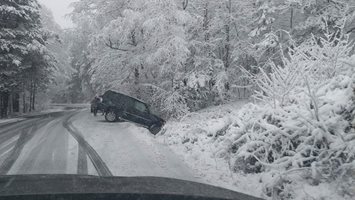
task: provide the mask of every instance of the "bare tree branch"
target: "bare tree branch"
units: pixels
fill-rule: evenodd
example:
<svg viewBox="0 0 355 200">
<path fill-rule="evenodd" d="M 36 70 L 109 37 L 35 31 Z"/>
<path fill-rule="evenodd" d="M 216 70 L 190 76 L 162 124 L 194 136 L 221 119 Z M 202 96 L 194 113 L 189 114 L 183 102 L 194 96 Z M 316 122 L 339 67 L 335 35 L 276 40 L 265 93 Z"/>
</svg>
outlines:
<svg viewBox="0 0 355 200">
<path fill-rule="evenodd" d="M 352 28 L 346 32 L 348 34 L 352 32 L 355 32 L 355 27 Z"/>
<path fill-rule="evenodd" d="M 183 10 L 186 10 L 187 6 L 188 6 L 189 0 L 184 0 L 183 3 Z"/>
<path fill-rule="evenodd" d="M 114 45 L 111 39 L 109 37 L 108 40 L 108 44 L 106 41 L 105 44 L 106 46 L 114 50 L 125 51 L 130 51 L 127 49 L 123 49 L 119 47 L 115 46 Z"/>
</svg>

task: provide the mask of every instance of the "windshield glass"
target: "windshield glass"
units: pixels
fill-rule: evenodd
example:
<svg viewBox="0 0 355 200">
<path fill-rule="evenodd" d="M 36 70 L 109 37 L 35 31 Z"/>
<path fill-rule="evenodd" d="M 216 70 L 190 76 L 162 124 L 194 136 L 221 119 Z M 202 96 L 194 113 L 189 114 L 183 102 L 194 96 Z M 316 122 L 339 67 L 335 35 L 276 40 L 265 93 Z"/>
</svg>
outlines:
<svg viewBox="0 0 355 200">
<path fill-rule="evenodd" d="M 157 177 L 211 185 L 265 199 L 346 200 L 355 199 L 355 0 L 131 0 L 127 1 L 109 0 L 0 0 L 0 197 L 7 187 L 1 188 L 2 178 L 21 175 L 39 178 L 43 175 L 68 175 L 73 178 L 91 175 L 101 180 L 105 177 Z M 154 187 L 153 178 L 144 185 Z"/>
</svg>

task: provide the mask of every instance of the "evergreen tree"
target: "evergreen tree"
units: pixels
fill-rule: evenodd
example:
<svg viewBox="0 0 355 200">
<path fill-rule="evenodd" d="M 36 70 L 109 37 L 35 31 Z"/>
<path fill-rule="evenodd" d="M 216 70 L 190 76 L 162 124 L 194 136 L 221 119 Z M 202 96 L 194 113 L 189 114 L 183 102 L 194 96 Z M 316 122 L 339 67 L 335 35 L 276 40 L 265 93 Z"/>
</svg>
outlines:
<svg viewBox="0 0 355 200">
<path fill-rule="evenodd" d="M 46 35 L 42 30 L 39 10 L 40 6 L 36 0 L 2 0 L 0 3 L 0 75 L 1 117 L 6 117 L 9 112 L 13 109 L 8 106 L 12 94 L 22 92 L 24 100 L 24 111 L 27 111 L 26 106 L 29 110 L 33 110 L 35 106 L 35 95 L 39 86 L 43 86 L 49 81 L 48 76 L 52 58 L 49 55 L 45 46 Z M 28 107 L 26 101 L 28 93 L 30 102 Z"/>
</svg>

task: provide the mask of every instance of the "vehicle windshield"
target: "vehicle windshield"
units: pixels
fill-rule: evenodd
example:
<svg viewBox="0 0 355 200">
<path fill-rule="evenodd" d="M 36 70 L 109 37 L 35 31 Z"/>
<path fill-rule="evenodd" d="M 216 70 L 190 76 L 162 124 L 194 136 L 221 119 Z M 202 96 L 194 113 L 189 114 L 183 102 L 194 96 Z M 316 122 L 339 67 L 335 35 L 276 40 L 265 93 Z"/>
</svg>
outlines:
<svg viewBox="0 0 355 200">
<path fill-rule="evenodd" d="M 0 0 L 0 199 L 11 185 L 2 185 L 6 177 L 34 177 L 41 179 L 43 175 L 67 175 L 71 177 L 84 177 L 88 175 L 101 179 L 108 177 L 150 177 L 151 181 L 144 182 L 147 187 L 155 187 L 153 177 L 183 181 L 186 188 L 190 182 L 222 188 L 256 199 L 355 200 L 355 0 L 135 0 Z M 19 187 L 18 195 L 32 185 L 23 180 L 24 188 Z M 79 182 L 86 187 L 90 180 Z M 176 189 L 163 192 L 182 192 Z M 68 193 L 76 193 L 69 188 Z"/>
</svg>

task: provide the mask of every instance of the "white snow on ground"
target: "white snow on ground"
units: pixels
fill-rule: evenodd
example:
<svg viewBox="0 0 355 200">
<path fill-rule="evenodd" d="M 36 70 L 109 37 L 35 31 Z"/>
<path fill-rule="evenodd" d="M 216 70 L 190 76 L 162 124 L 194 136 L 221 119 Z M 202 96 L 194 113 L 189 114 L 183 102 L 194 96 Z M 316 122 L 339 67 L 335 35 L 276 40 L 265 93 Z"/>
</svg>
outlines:
<svg viewBox="0 0 355 200">
<path fill-rule="evenodd" d="M 262 186 L 259 182 L 261 177 L 260 175 L 245 175 L 232 173 L 232 172 L 227 161 L 219 155 L 219 151 L 222 149 L 219 143 L 214 141 L 214 137 L 217 133 L 230 125 L 233 121 L 234 116 L 236 116 L 240 107 L 247 103 L 243 101 L 210 108 L 194 113 L 189 114 L 179 121 L 169 121 L 165 126 L 163 130 L 157 138 L 161 143 L 169 145 L 171 149 L 183 159 L 194 171 L 197 174 L 210 184 L 249 194 L 255 196 L 262 197 Z"/>
<path fill-rule="evenodd" d="M 37 116 L 50 113 L 63 111 L 74 110 L 78 108 L 87 108 L 91 106 L 88 104 L 54 104 L 52 105 L 48 105 L 45 109 L 29 113 L 24 113 L 18 114 L 14 117 L 13 117 L 6 119 L 0 119 L 0 125 L 2 124 L 16 122 L 22 121 L 26 119 L 25 117 L 28 116 Z"/>
<path fill-rule="evenodd" d="M 44 109 L 39 112 L 38 113 L 38 114 L 42 114 L 54 112 L 58 112 L 68 110 L 74 110 L 78 108 L 87 108 L 91 106 L 88 104 L 50 104 Z"/>
<path fill-rule="evenodd" d="M 131 123 L 126 122 L 120 123 L 111 123 L 105 122 L 102 116 L 93 117 L 87 110 L 72 117 L 73 124 L 81 133 L 89 144 L 93 147 L 103 160 L 111 171 L 116 176 L 150 176 L 174 178 L 185 180 L 197 181 L 202 182 L 199 178 L 193 175 L 194 174 L 168 147 L 156 142 L 154 136 L 148 132 L 145 128 L 139 127 Z"/>
<path fill-rule="evenodd" d="M 3 124 L 15 122 L 23 121 L 25 119 L 23 118 L 11 118 L 9 119 L 1 119 L 0 121 L 0 125 Z"/>
<path fill-rule="evenodd" d="M 157 138 L 161 143 L 169 145 L 172 150 L 177 154 L 198 174 L 206 181 L 210 184 L 234 190 L 240 192 L 268 199 L 274 199 L 270 197 L 265 196 L 265 186 L 269 185 L 281 171 L 276 173 L 264 172 L 256 174 L 245 174 L 232 172 L 231 165 L 226 151 L 234 138 L 218 137 L 214 137 L 218 134 L 230 130 L 231 124 L 235 121 L 241 120 L 240 108 L 248 102 L 238 102 L 230 104 L 214 107 L 190 114 L 178 121 L 169 121 Z M 300 177 L 297 173 L 291 175 L 293 180 L 297 180 L 290 189 L 296 194 L 294 199 L 300 200 L 307 199 L 321 199 L 338 200 L 345 199 L 336 193 L 337 183 L 321 183 L 315 186 L 307 182 L 304 177 Z M 248 105 L 244 106 L 244 112 L 248 107 Z"/>
<path fill-rule="evenodd" d="M 46 109 L 34 112 L 22 114 L 18 114 L 18 116 L 9 118 L 10 119 L 0 119 L 0 125 L 14 122 L 19 122 L 24 120 L 27 119 L 23 117 L 28 116 L 33 116 L 45 114 L 49 113 L 56 112 L 64 111 L 66 107 L 67 106 L 74 106 L 69 104 L 67 105 L 63 105 L 65 104 L 61 105 L 56 105 L 50 106 Z M 82 107 L 86 106 L 87 107 L 89 105 L 83 104 L 78 104 L 78 107 Z"/>
</svg>

